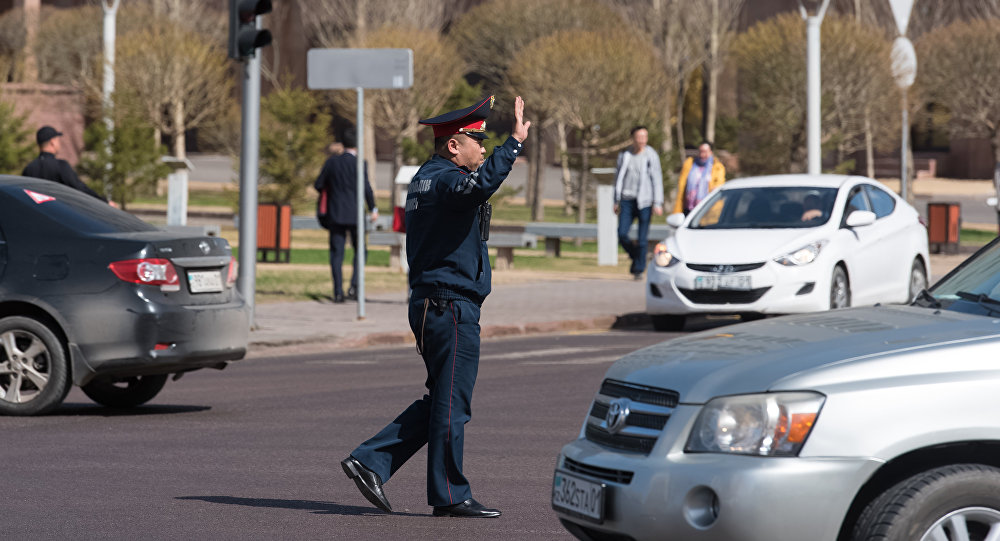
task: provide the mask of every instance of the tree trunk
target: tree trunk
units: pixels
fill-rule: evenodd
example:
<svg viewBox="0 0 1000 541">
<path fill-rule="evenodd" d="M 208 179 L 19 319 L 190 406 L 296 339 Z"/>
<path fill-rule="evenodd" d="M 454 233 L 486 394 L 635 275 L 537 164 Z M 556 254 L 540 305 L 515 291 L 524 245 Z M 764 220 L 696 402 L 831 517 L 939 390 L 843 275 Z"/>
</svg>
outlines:
<svg viewBox="0 0 1000 541">
<path fill-rule="evenodd" d="M 546 146 L 541 126 L 540 125 L 534 137 L 537 139 L 537 154 L 533 163 L 536 169 L 536 182 L 534 186 L 534 193 L 532 198 L 531 217 L 532 221 L 544 221 L 544 182 Z"/>
<path fill-rule="evenodd" d="M 560 121 L 556 124 L 557 134 L 557 139 L 559 146 L 560 161 L 562 173 L 562 180 L 564 195 L 564 213 L 567 217 L 572 215 L 573 201 L 573 187 L 569 163 L 568 148 L 566 133 L 566 126 L 564 122 Z"/>
<path fill-rule="evenodd" d="M 870 108 L 865 108 L 865 145 L 866 167 L 866 175 L 870 178 L 874 178 L 874 151 L 873 136 L 871 124 Z"/>
<path fill-rule="evenodd" d="M 581 150 L 581 167 L 578 184 L 577 205 L 577 223 L 584 223 L 586 218 L 586 200 L 589 176 L 589 157 L 590 139 L 587 133 L 581 137 L 582 152 Z"/>
<path fill-rule="evenodd" d="M 676 113 L 677 147 L 679 154 L 679 159 L 683 161 L 685 154 L 685 147 L 683 121 L 684 119 L 684 109 L 687 86 L 686 82 L 681 82 L 678 92 L 678 97 L 676 105 Z"/>
<path fill-rule="evenodd" d="M 1000 132 L 996 132 L 991 139 L 991 145 L 995 163 L 993 179 L 993 182 L 995 190 L 995 195 L 997 199 L 996 209 L 998 228 L 998 232 L 1000 232 L 1000 139 Z"/>
<path fill-rule="evenodd" d="M 671 120 L 673 116 L 673 108 L 669 99 L 667 99 L 663 109 L 662 131 L 664 136 L 663 142 L 661 146 L 661 151 L 666 154 L 673 152 L 673 126 Z"/>
<path fill-rule="evenodd" d="M 173 152 L 175 157 L 182 160 L 186 158 L 186 151 L 184 109 L 184 102 L 179 100 L 173 102 L 171 106 L 173 122 Z"/>
<path fill-rule="evenodd" d="M 397 192 L 395 183 L 395 179 L 399 171 L 404 164 L 404 158 L 402 141 L 405 135 L 402 132 L 397 135 L 394 142 L 393 162 L 391 172 L 389 176 L 390 202 L 390 210 L 397 206 L 402 206 L 400 201 L 397 201 Z M 368 173 L 371 174 L 371 168 Z"/>
<path fill-rule="evenodd" d="M 703 131 L 705 140 L 714 143 L 715 139 L 715 128 L 717 113 L 717 89 L 720 67 L 719 47 L 720 21 L 720 9 L 719 0 L 712 0 L 711 11 L 711 25 L 709 41 L 709 57 L 705 64 L 706 78 L 706 100 L 703 121 Z"/>
<path fill-rule="evenodd" d="M 534 202 L 534 198 L 536 194 L 535 188 L 538 182 L 538 176 L 539 170 L 537 166 L 540 157 L 538 151 L 538 137 L 532 137 L 529 146 L 529 158 L 527 179 L 527 183 L 525 187 L 525 205 L 529 210 L 529 214 L 533 214 Z"/>
<path fill-rule="evenodd" d="M 26 34 L 24 48 L 25 62 L 24 60 L 23 82 L 28 83 L 37 83 L 39 75 L 38 70 L 37 58 L 35 54 L 35 49 L 40 22 L 40 0 L 23 0 L 24 20 Z"/>
</svg>

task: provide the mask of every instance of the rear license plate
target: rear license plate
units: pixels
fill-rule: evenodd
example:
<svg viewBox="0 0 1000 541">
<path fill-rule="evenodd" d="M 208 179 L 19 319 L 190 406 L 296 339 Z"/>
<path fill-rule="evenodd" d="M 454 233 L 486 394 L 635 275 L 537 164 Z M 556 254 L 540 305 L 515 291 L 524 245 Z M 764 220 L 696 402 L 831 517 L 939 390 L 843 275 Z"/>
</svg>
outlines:
<svg viewBox="0 0 1000 541">
<path fill-rule="evenodd" d="M 695 289 L 722 290 L 748 290 L 752 289 L 750 275 L 721 275 L 717 276 L 709 275 L 695 277 Z"/>
<path fill-rule="evenodd" d="M 188 278 L 189 288 L 192 293 L 196 293 L 219 292 L 223 291 L 223 285 L 220 271 L 192 271 L 187 273 Z"/>
<path fill-rule="evenodd" d="M 607 488 L 606 484 L 590 481 L 557 469 L 554 476 L 552 495 L 552 505 L 555 509 L 599 523 L 603 522 L 605 515 L 605 495 Z"/>
</svg>

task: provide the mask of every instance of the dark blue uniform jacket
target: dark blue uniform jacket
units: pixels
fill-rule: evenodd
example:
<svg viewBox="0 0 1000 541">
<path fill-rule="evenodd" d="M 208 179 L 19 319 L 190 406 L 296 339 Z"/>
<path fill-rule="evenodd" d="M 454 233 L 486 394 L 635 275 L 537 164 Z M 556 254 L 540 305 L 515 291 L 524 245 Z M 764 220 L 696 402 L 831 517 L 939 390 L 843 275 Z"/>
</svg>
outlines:
<svg viewBox="0 0 1000 541">
<path fill-rule="evenodd" d="M 481 304 L 491 290 L 491 275 L 486 242 L 481 239 L 479 209 L 500 186 L 509 173 L 517 156 L 521 151 L 521 143 L 509 136 L 476 171 L 471 172 L 436 154 L 423 164 L 410 182 L 405 211 L 407 237 L 406 248 L 409 267 L 409 283 L 414 296 L 427 298 L 464 299 Z"/>
</svg>

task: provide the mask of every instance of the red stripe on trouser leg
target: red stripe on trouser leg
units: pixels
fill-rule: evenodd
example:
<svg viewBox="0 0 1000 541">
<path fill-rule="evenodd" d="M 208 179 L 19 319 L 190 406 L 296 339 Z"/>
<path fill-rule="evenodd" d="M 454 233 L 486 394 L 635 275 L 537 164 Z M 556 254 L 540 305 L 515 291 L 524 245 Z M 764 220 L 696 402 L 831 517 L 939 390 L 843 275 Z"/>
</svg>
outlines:
<svg viewBox="0 0 1000 541">
<path fill-rule="evenodd" d="M 452 363 L 451 374 L 451 380 L 449 394 L 448 426 L 446 444 L 445 449 L 447 453 L 450 449 L 450 434 L 452 406 L 454 388 L 455 366 L 457 360 L 458 338 L 458 332 L 457 319 L 455 314 L 453 302 L 448 301 L 451 308 L 453 319 L 455 334 L 455 340 Z M 446 484 L 449 495 L 449 503 L 455 504 L 451 491 L 450 482 L 448 478 L 447 466 L 444 471 Z"/>
</svg>

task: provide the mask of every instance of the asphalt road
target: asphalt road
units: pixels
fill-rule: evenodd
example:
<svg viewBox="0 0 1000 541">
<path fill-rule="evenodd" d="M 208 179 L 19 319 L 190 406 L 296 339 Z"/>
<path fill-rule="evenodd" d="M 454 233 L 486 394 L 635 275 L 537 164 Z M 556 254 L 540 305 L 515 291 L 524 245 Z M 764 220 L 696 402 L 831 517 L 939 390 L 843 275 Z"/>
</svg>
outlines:
<svg viewBox="0 0 1000 541">
<path fill-rule="evenodd" d="M 369 505 L 342 472 L 338 461 L 423 393 L 424 368 L 412 346 L 246 359 L 222 371 L 194 372 L 168 386 L 150 405 L 123 413 L 96 406 L 76 388 L 55 414 L 38 418 L 0 418 L 3 494 L 0 498 L 4 539 L 485 539 L 571 539 L 550 511 L 549 496 L 554 462 L 561 446 L 575 437 L 606 368 L 621 355 L 672 336 L 650 331 L 618 331 L 589 334 L 550 335 L 484 342 L 471 422 L 466 431 L 465 471 L 477 499 L 504 512 L 499 519 L 432 518 L 425 496 L 425 452 L 421 451 L 385 485 L 396 514 L 386 515 Z"/>
</svg>

